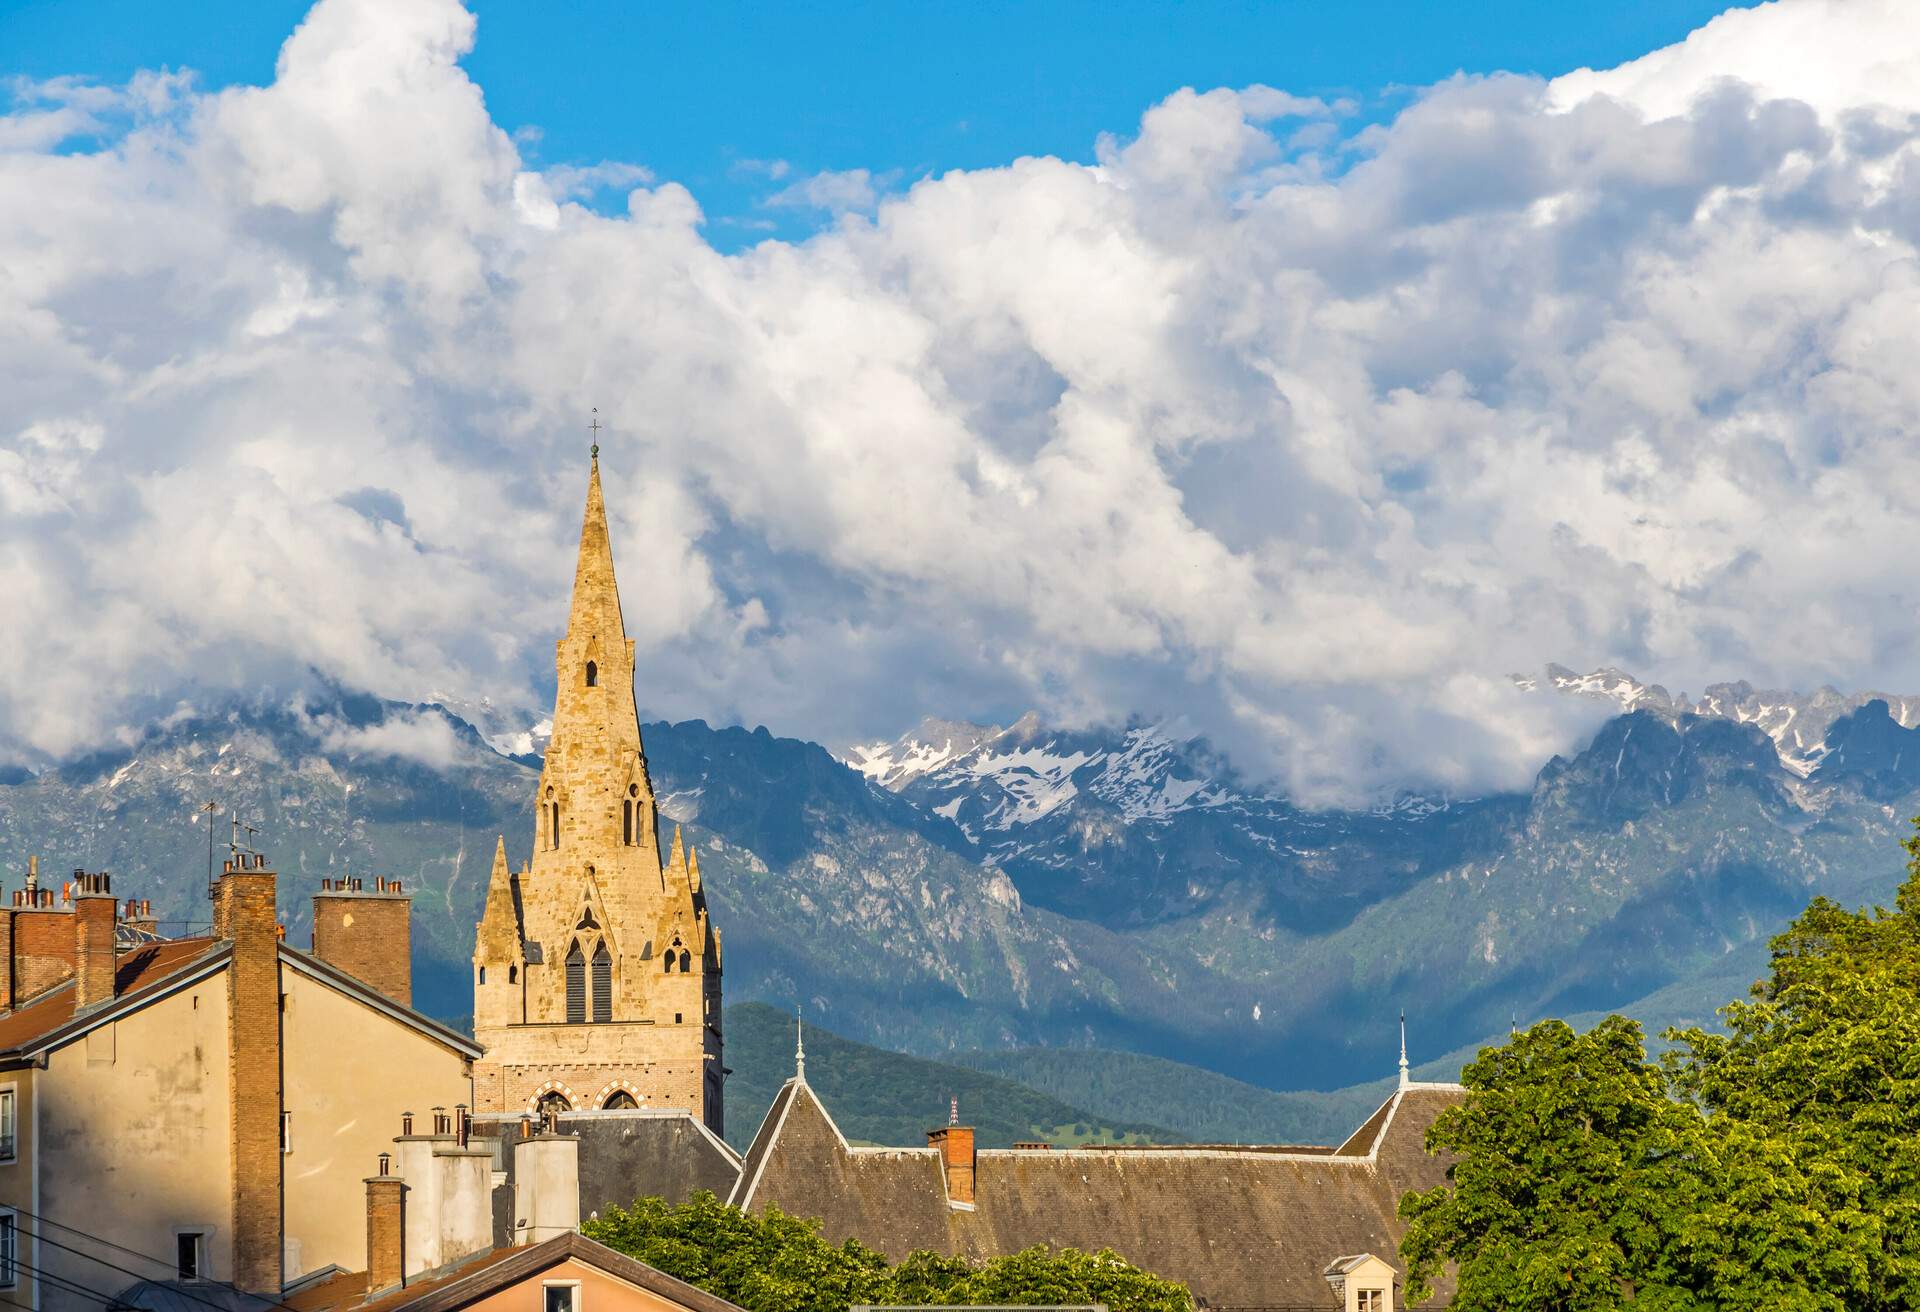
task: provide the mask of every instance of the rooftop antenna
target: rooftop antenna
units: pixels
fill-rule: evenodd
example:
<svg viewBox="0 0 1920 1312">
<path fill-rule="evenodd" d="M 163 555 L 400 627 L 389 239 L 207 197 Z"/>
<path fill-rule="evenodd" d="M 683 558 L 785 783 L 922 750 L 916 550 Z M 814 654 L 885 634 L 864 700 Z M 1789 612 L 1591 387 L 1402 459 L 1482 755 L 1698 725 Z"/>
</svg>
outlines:
<svg viewBox="0 0 1920 1312">
<path fill-rule="evenodd" d="M 258 850 L 254 842 L 255 835 L 260 831 L 256 827 L 249 825 L 243 825 L 248 838 L 247 847 L 248 852 L 257 854 Z"/>
<path fill-rule="evenodd" d="M 230 852 L 230 857 L 237 863 L 240 850 L 239 833 L 241 826 L 236 813 L 231 819 Z"/>
<path fill-rule="evenodd" d="M 795 1079 L 797 1083 L 805 1084 L 805 1060 L 802 1016 L 801 1009 L 797 1004 L 796 1009 L 796 1074 Z"/>
<path fill-rule="evenodd" d="M 217 801 L 209 800 L 199 809 L 207 816 L 207 861 L 208 883 L 210 892 L 215 882 L 214 875 L 214 834 L 213 819 L 219 808 Z"/>
<path fill-rule="evenodd" d="M 597 417 L 597 407 L 593 407 L 592 412 L 593 417 L 589 427 L 594 439 L 591 449 L 591 456 L 596 462 L 598 453 L 597 435 L 602 426 Z"/>
<path fill-rule="evenodd" d="M 1400 1054 L 1398 1064 L 1398 1087 L 1403 1090 L 1409 1086 L 1409 1066 L 1406 1047 L 1406 1020 L 1403 1008 L 1400 1014 Z"/>
</svg>

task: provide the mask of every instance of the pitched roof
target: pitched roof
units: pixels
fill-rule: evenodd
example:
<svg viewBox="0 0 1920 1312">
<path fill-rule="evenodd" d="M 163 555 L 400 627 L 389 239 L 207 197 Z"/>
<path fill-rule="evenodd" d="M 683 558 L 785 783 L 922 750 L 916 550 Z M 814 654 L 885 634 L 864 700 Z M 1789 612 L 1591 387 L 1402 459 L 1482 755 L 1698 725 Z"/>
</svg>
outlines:
<svg viewBox="0 0 1920 1312">
<path fill-rule="evenodd" d="M 391 1290 L 377 1293 L 371 1301 L 365 1301 L 367 1273 L 345 1273 L 287 1296 L 283 1305 L 295 1312 L 329 1312 L 353 1307 L 354 1312 L 454 1312 L 573 1259 L 695 1312 L 743 1312 L 736 1305 L 573 1231 L 544 1242 L 523 1247 L 499 1247 Z"/>
<path fill-rule="evenodd" d="M 75 1014 L 76 984 L 67 980 L 0 1017 L 0 1061 L 13 1060 L 61 1046 L 100 1024 L 151 1003 L 223 967 L 231 955 L 231 942 L 204 937 L 157 941 L 121 954 L 116 963 L 115 998 Z M 339 968 L 281 942 L 278 950 L 283 961 L 474 1060 L 483 1051 L 469 1038 L 411 1008 L 398 1003 Z"/>
<path fill-rule="evenodd" d="M 0 1061 L 40 1052 L 85 1032 L 103 1020 L 154 1001 L 172 990 L 166 986 L 185 984 L 200 973 L 198 968 L 214 969 L 230 952 L 230 944 L 207 937 L 156 942 L 124 954 L 116 961 L 115 998 L 75 1015 L 76 983 L 69 979 L 0 1018 Z"/>
<path fill-rule="evenodd" d="M 278 945 L 281 959 L 306 974 L 328 984 L 434 1040 L 472 1059 L 480 1058 L 485 1052 L 473 1039 L 392 998 L 348 972 L 310 953 L 293 948 L 283 942 Z"/>
<path fill-rule="evenodd" d="M 829 1241 L 854 1237 L 896 1259 L 919 1247 L 983 1258 L 1040 1244 L 1089 1250 L 1111 1248 L 1144 1269 L 1185 1283 L 1217 1308 L 1325 1303 L 1324 1265 L 1341 1254 L 1394 1252 L 1402 1232 L 1396 1207 L 1403 1192 L 1444 1182 L 1446 1162 L 1424 1152 L 1424 1130 L 1462 1093 L 1452 1087 L 1397 1090 L 1368 1123 L 1367 1145 L 1334 1151 L 1203 1147 L 982 1150 L 976 1154 L 973 1207 L 949 1204 L 940 1159 L 935 1150 L 851 1148 L 806 1084 L 789 1080 L 749 1151 L 733 1201 L 751 1210 L 776 1205 L 786 1212 L 819 1219 Z"/>
</svg>

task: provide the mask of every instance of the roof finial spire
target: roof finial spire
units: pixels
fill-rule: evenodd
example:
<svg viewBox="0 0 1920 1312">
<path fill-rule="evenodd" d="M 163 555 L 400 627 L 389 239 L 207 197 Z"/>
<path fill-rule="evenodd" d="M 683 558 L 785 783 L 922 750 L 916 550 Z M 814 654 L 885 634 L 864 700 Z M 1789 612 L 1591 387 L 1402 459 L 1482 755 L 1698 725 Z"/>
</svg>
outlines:
<svg viewBox="0 0 1920 1312">
<path fill-rule="evenodd" d="M 957 1095 L 953 1095 L 950 1100 L 949 1126 L 959 1126 L 958 1105 Z"/>
<path fill-rule="evenodd" d="M 802 1010 L 800 1006 L 796 1004 L 796 1083 L 805 1084 L 805 1061 Z"/>
<path fill-rule="evenodd" d="M 597 416 L 597 407 L 592 407 L 592 419 L 590 425 L 590 430 L 593 434 L 594 440 L 591 450 L 591 458 L 597 462 L 598 450 L 597 435 L 602 426 Z"/>
<path fill-rule="evenodd" d="M 1400 1014 L 1400 1052 L 1398 1064 L 1398 1087 L 1403 1090 L 1409 1086 L 1409 1066 L 1406 1047 L 1406 1020 L 1404 1008 Z"/>
</svg>

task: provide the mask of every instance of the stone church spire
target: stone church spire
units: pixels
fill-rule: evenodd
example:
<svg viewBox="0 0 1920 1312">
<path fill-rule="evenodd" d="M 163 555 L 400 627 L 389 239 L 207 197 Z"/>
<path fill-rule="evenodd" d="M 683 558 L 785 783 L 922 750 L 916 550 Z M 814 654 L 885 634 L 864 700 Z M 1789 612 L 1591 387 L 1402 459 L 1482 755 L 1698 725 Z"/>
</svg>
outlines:
<svg viewBox="0 0 1920 1312">
<path fill-rule="evenodd" d="M 475 1072 L 477 1102 L 485 1110 L 680 1108 L 721 1132 L 720 943 L 707 918 L 706 901 L 677 832 L 672 857 L 663 861 L 655 802 L 638 724 L 633 644 L 625 632 L 596 449 L 591 467 L 566 630 L 555 648 L 556 692 L 551 734 L 534 794 L 532 861 L 509 877 L 503 847 L 497 856 L 475 948 L 476 1034 L 488 1056 Z"/>
</svg>

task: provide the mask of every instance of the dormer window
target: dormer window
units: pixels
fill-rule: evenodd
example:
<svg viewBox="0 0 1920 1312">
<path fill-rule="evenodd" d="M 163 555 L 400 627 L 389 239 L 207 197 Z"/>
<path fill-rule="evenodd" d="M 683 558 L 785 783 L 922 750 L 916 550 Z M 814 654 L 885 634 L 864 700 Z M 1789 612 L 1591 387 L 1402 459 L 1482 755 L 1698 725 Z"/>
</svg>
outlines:
<svg viewBox="0 0 1920 1312">
<path fill-rule="evenodd" d="M 597 664 L 590 659 L 585 666 L 585 683 L 587 687 L 597 687 Z"/>
</svg>

